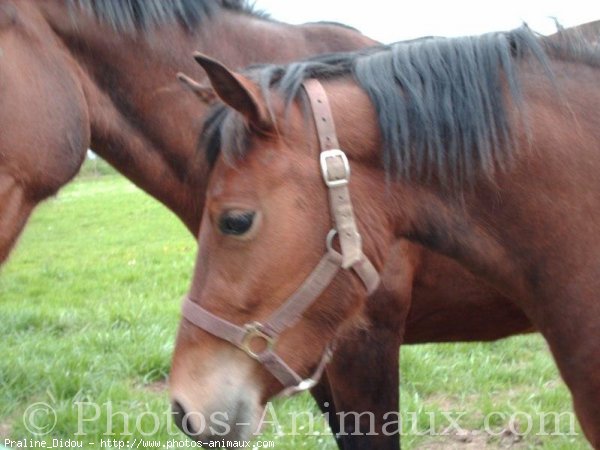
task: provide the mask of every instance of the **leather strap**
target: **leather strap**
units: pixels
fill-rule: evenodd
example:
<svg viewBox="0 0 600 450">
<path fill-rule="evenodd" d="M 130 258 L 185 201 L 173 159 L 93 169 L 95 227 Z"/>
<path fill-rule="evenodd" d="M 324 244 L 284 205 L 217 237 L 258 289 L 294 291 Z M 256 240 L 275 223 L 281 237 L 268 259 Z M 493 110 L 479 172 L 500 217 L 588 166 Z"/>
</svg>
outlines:
<svg viewBox="0 0 600 450">
<path fill-rule="evenodd" d="M 342 268 L 347 269 L 360 260 L 362 253 L 362 244 L 360 235 L 358 231 L 350 198 L 350 194 L 348 186 L 350 174 L 350 166 L 344 153 L 340 150 L 329 101 L 323 86 L 317 79 L 309 79 L 304 81 L 303 85 L 310 102 L 321 149 L 320 159 L 325 183 L 328 185 L 330 206 L 340 242 L 343 257 Z"/>
<path fill-rule="evenodd" d="M 330 207 L 335 223 L 335 229 L 339 236 L 342 253 L 342 268 L 347 269 L 352 268 L 361 279 L 369 294 L 373 293 L 379 284 L 380 276 L 371 262 L 362 251 L 362 240 L 357 227 L 350 196 L 349 187 L 350 167 L 346 155 L 340 150 L 329 100 L 322 84 L 316 79 L 308 79 L 303 82 L 303 86 L 310 102 L 321 150 L 320 161 L 325 182 L 328 187 Z"/>
<path fill-rule="evenodd" d="M 322 151 L 334 149 L 338 149 L 339 145 L 333 117 L 327 95 L 321 83 L 316 79 L 308 79 L 303 82 L 303 87 L 307 94 L 311 106 L 321 150 Z"/>
<path fill-rule="evenodd" d="M 287 329 L 296 325 L 305 311 L 316 301 L 331 282 L 340 269 L 341 256 L 336 251 L 328 251 L 315 268 L 309 275 L 299 288 L 292 294 L 280 308 L 274 312 L 266 322 L 264 326 L 268 332 L 277 335 Z"/>
<path fill-rule="evenodd" d="M 215 315 L 200 306 L 188 297 L 185 297 L 182 307 L 182 316 L 199 328 L 211 334 L 227 341 L 238 347 L 241 347 L 246 336 L 247 332 L 245 328 L 238 326 Z"/>
<path fill-rule="evenodd" d="M 365 286 L 368 295 L 372 294 L 376 290 L 380 283 L 380 276 L 375 267 L 369 259 L 363 253 L 360 258 L 352 267 L 352 268 L 362 281 Z"/>
</svg>

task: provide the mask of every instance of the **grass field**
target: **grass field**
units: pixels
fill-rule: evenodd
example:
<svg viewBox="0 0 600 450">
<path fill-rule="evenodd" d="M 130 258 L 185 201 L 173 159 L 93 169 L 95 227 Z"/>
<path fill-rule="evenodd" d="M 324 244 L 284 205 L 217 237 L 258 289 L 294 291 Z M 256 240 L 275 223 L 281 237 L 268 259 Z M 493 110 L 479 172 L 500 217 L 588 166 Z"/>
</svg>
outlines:
<svg viewBox="0 0 600 450">
<path fill-rule="evenodd" d="M 0 331 L 1 337 L 0 388 L 0 446 L 7 439 L 33 439 L 51 444 L 53 439 L 78 439 L 87 448 L 92 441 L 99 448 L 101 439 L 116 439 L 112 446 L 136 439 L 165 445 L 169 439 L 185 439 L 172 430 L 167 419 L 168 401 L 163 382 L 168 373 L 179 311 L 180 299 L 188 287 L 196 247 L 193 238 L 167 210 L 116 175 L 92 176 L 96 171 L 86 170 L 87 176 L 78 179 L 35 213 L 14 254 L 0 274 Z M 402 388 L 403 448 L 537 448 L 573 450 L 589 448 L 576 425 L 572 430 L 567 414 L 555 417 L 547 413 L 571 413 L 569 394 L 559 378 L 543 341 L 537 336 L 525 336 L 490 344 L 430 345 L 407 347 L 402 350 Z M 276 440 L 276 449 L 335 449 L 334 441 L 322 420 L 308 436 L 308 424 L 292 437 L 285 418 L 292 412 L 317 411 L 308 395 L 275 403 L 283 434 L 269 426 L 263 438 Z M 449 411 L 464 431 L 456 433 L 446 418 Z"/>
</svg>

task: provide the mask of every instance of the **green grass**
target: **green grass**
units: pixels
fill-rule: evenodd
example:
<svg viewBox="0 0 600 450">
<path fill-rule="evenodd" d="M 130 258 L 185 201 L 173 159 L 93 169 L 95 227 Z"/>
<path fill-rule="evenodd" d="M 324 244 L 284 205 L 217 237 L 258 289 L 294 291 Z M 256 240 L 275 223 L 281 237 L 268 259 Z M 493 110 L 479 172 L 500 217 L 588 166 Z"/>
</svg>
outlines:
<svg viewBox="0 0 600 450">
<path fill-rule="evenodd" d="M 0 332 L 2 336 L 0 374 L 0 446 L 6 437 L 14 439 L 34 438 L 22 417 L 33 414 L 30 406 L 42 401 L 56 411 L 56 424 L 51 433 L 36 439 L 73 439 L 77 431 L 85 433 L 82 442 L 98 442 L 102 439 L 140 439 L 165 441 L 182 436 L 169 430 L 167 393 L 156 385 L 167 377 L 179 313 L 180 299 L 188 287 L 196 248 L 194 240 L 170 212 L 116 175 L 97 176 L 88 172 L 37 210 L 11 259 L 0 273 Z M 455 438 L 434 438 L 410 432 L 428 430 L 430 413 L 436 420 L 434 428 L 438 433 L 448 427 L 442 412 L 465 412 L 459 424 L 470 431 L 484 428 L 486 414 L 496 412 L 490 424 L 495 431 L 509 427 L 524 429 L 522 417 L 510 423 L 510 416 L 516 412 L 531 414 L 535 422 L 543 412 L 571 411 L 569 394 L 559 378 L 544 343 L 538 336 L 525 336 L 490 344 L 432 345 L 407 347 L 402 350 L 402 407 L 404 448 L 422 448 L 440 440 L 455 445 Z M 268 427 L 263 438 L 276 440 L 278 449 L 336 449 L 327 427 L 319 420 L 313 433 L 307 436 L 308 422 L 300 425 L 296 436 L 290 436 L 289 414 L 317 410 L 307 395 L 276 402 L 276 411 L 284 436 Z M 589 448 L 577 427 L 578 436 L 525 436 L 518 448 L 575 449 Z M 43 428 L 54 424 L 52 416 L 38 410 L 34 423 Z M 482 445 L 499 448 L 501 438 L 483 438 Z M 155 425 L 147 412 L 156 414 L 163 419 Z M 568 423 L 561 421 L 563 434 L 569 431 Z M 104 436 L 112 419 L 112 436 Z M 87 402 L 99 404 L 98 411 Z M 78 424 L 78 418 L 91 419 Z"/>
</svg>

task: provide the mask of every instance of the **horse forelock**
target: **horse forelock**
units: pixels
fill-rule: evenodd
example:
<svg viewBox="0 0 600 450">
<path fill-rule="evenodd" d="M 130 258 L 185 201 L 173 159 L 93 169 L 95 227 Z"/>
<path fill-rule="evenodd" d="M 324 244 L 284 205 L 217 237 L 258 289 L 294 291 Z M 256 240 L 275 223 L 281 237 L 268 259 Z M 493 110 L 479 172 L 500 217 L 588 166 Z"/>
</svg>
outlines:
<svg viewBox="0 0 600 450">
<path fill-rule="evenodd" d="M 205 156 L 210 168 L 214 166 L 221 153 L 227 161 L 232 162 L 244 155 L 247 151 L 250 132 L 240 114 L 223 104 L 217 104 L 207 115 L 203 125 L 199 142 L 199 147 L 205 152 Z"/>
</svg>

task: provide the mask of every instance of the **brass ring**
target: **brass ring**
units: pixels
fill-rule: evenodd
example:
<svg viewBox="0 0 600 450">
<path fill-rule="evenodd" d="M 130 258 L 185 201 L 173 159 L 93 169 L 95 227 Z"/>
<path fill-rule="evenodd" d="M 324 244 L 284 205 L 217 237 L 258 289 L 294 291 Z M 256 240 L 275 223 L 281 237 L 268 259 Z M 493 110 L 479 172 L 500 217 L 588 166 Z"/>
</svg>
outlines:
<svg viewBox="0 0 600 450">
<path fill-rule="evenodd" d="M 246 332 L 242 340 L 240 348 L 248 354 L 251 358 L 258 360 L 262 354 L 268 351 L 272 351 L 275 344 L 275 339 L 267 334 L 262 329 L 263 327 L 261 323 L 257 322 L 252 322 L 243 326 Z M 253 351 L 251 347 L 251 342 L 255 339 L 262 339 L 265 343 L 265 350 L 258 353 Z"/>
</svg>

